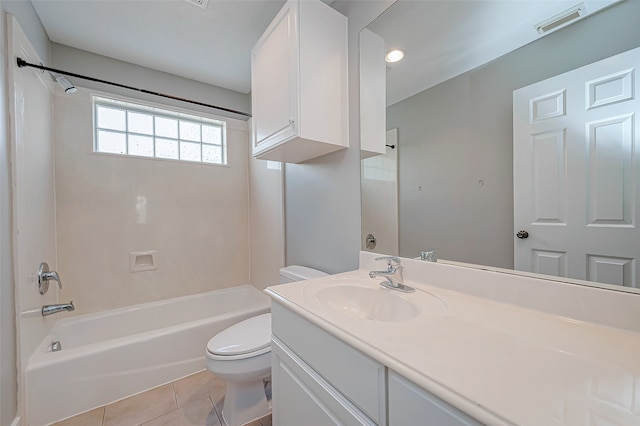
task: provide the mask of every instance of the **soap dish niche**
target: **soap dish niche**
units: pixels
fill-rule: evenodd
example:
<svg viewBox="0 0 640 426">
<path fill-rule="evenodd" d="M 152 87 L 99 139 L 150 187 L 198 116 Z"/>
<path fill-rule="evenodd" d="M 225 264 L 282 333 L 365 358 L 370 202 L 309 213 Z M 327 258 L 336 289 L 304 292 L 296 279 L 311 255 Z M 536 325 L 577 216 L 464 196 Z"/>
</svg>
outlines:
<svg viewBox="0 0 640 426">
<path fill-rule="evenodd" d="M 131 252 L 130 255 L 130 272 L 140 272 L 144 271 L 157 270 L 157 250 L 153 250 L 149 251 Z"/>
</svg>

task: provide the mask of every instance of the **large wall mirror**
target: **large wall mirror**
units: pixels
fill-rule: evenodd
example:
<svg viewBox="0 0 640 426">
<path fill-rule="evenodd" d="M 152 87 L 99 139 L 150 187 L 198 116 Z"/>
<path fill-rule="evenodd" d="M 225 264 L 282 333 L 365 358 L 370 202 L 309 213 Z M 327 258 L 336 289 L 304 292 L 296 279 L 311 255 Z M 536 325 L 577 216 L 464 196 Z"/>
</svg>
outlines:
<svg viewBox="0 0 640 426">
<path fill-rule="evenodd" d="M 590 166 L 586 185 L 574 180 L 563 181 L 567 165 L 575 161 L 557 140 L 546 139 L 537 152 L 515 149 L 516 155 L 534 165 L 526 173 L 546 182 L 551 189 L 537 199 L 540 204 L 545 197 L 565 210 L 573 194 L 586 194 L 570 210 L 588 226 L 595 222 L 617 231 L 617 239 L 599 243 L 600 236 L 590 237 L 603 250 L 581 255 L 580 276 L 554 268 L 571 261 L 558 247 L 583 246 L 582 240 L 558 242 L 552 247 L 537 246 L 540 256 L 531 272 L 612 284 L 617 275 L 624 282 L 610 288 L 640 293 L 640 263 L 640 132 L 639 83 L 640 47 L 639 0 L 614 1 L 409 1 L 398 0 L 364 30 L 384 40 L 385 50 L 397 47 L 405 51 L 404 60 L 386 64 L 386 111 L 387 153 L 362 159 L 362 250 L 417 258 L 422 251 L 437 249 L 437 258 L 504 269 L 519 269 L 516 251 L 523 239 L 516 236 L 519 230 L 529 231 L 528 243 L 536 244 L 537 232 L 530 222 L 514 220 L 514 203 L 521 203 L 521 197 L 532 199 L 536 188 L 513 188 L 520 184 L 514 160 L 514 92 L 624 53 L 634 66 L 624 66 L 625 79 L 603 78 L 599 93 L 624 90 L 629 101 L 626 112 L 616 112 L 598 121 L 612 126 L 598 127 L 598 145 L 583 136 L 582 146 L 602 147 L 601 141 L 623 135 L 617 143 L 630 157 L 600 156 Z M 598 181 L 601 206 L 620 206 L 622 220 L 590 221 L 596 201 L 590 198 L 597 171 L 607 170 L 609 178 Z M 575 102 L 562 90 L 557 98 L 537 104 L 550 118 L 560 103 L 573 109 Z M 600 278 L 589 272 L 591 260 L 600 266 Z M 553 229 L 558 237 L 566 227 L 561 219 Z M 584 134 L 597 127 L 580 124 Z M 366 81 L 368 71 L 361 68 L 361 81 Z M 616 250 L 624 245 L 626 251 L 621 254 Z M 581 99 L 589 96 L 580 88 Z M 563 110 L 555 115 L 566 117 Z"/>
</svg>

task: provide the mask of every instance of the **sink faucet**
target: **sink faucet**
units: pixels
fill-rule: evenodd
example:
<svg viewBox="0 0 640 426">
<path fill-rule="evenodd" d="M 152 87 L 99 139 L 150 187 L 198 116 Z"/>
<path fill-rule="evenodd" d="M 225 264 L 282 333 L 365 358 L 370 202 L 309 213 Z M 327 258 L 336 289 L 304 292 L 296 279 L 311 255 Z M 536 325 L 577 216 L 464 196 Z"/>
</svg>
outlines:
<svg viewBox="0 0 640 426">
<path fill-rule="evenodd" d="M 74 311 L 75 309 L 74 304 L 73 306 L 73 301 L 71 301 L 67 304 L 61 304 L 47 305 L 43 306 L 41 311 L 43 316 L 46 316 L 54 314 L 59 312 L 66 311 Z"/>
<path fill-rule="evenodd" d="M 421 253 L 421 260 L 425 261 L 436 262 L 437 262 L 436 248 L 431 250 L 423 251 Z"/>
<path fill-rule="evenodd" d="M 380 285 L 384 287 L 405 292 L 412 292 L 416 290 L 410 286 L 406 286 L 403 281 L 403 268 L 401 264 L 401 260 L 397 257 L 391 256 L 385 256 L 374 259 L 377 260 L 387 260 L 387 269 L 382 271 L 372 271 L 368 273 L 371 279 L 379 276 L 383 277 L 388 281 L 381 282 Z"/>
</svg>

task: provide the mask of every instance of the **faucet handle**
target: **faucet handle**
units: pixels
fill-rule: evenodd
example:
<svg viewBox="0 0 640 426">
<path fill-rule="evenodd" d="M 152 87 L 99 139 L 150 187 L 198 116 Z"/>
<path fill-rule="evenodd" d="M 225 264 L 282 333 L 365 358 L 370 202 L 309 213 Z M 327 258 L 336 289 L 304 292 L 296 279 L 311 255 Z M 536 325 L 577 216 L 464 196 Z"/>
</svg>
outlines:
<svg viewBox="0 0 640 426">
<path fill-rule="evenodd" d="M 38 288 L 41 295 L 43 295 L 48 291 L 49 285 L 49 281 L 53 280 L 57 282 L 60 289 L 62 289 L 61 279 L 56 271 L 50 271 L 47 262 L 42 262 L 39 267 L 38 272 Z"/>
<path fill-rule="evenodd" d="M 421 260 L 426 261 L 436 262 L 437 258 L 436 249 L 430 249 L 432 250 L 422 251 L 421 254 Z"/>
<path fill-rule="evenodd" d="M 57 282 L 60 290 L 61 289 L 62 289 L 61 279 L 56 271 L 49 271 L 51 272 L 46 272 L 42 274 L 42 279 L 47 280 L 45 281 L 53 280 Z"/>
<path fill-rule="evenodd" d="M 391 270 L 393 269 L 401 266 L 401 260 L 399 257 L 393 256 L 383 256 L 375 258 L 376 261 L 381 260 L 386 260 L 387 262 L 388 269 Z"/>
</svg>

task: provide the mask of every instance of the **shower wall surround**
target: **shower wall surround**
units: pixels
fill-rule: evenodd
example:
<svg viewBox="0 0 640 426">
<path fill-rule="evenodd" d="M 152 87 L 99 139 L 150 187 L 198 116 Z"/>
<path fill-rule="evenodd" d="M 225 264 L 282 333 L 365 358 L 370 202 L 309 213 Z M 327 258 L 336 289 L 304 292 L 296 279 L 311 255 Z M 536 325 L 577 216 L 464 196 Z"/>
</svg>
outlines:
<svg viewBox="0 0 640 426">
<path fill-rule="evenodd" d="M 59 271 L 65 283 L 65 294 L 73 295 L 77 313 L 95 312 L 135 304 L 250 283 L 249 242 L 248 160 L 248 137 L 247 122 L 227 118 L 227 134 L 229 167 L 93 153 L 92 109 L 89 90 L 81 89 L 72 96 L 56 96 L 54 100 L 56 169 L 55 173 Z M 129 253 L 157 249 L 155 260 L 157 271 L 129 272 Z"/>
</svg>

